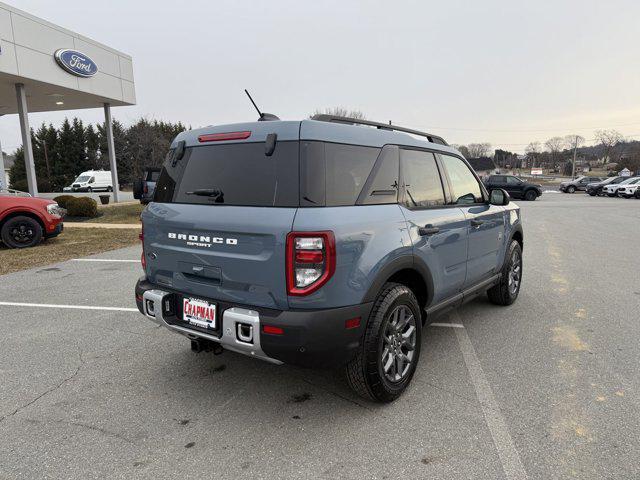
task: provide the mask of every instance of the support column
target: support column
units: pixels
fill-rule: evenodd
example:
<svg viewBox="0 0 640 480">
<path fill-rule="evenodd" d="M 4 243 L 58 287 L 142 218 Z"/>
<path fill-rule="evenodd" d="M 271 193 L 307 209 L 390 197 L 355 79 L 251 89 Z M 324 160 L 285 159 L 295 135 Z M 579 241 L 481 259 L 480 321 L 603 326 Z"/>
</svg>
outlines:
<svg viewBox="0 0 640 480">
<path fill-rule="evenodd" d="M 110 105 L 109 103 L 104 103 L 105 123 L 105 127 L 107 135 L 107 142 L 109 158 L 110 167 L 112 178 L 114 203 L 119 202 L 119 186 L 117 172 L 117 168 L 114 143 Z"/>
<path fill-rule="evenodd" d="M 25 89 L 22 83 L 15 84 L 17 99 L 18 112 L 23 143 L 24 158 L 26 170 L 29 193 L 33 196 L 37 196 L 38 192 L 33 153 L 33 148 L 31 142 L 30 129 L 28 117 L 28 112 Z"/>
</svg>

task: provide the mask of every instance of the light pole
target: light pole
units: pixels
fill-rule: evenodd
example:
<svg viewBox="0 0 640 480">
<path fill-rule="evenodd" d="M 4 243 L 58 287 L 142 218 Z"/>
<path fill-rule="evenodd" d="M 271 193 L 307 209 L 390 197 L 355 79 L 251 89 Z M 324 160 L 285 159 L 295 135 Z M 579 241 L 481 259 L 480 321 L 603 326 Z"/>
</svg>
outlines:
<svg viewBox="0 0 640 480">
<path fill-rule="evenodd" d="M 575 175 L 576 159 L 577 149 L 578 137 L 576 134 L 574 137 L 574 148 L 572 166 L 572 179 L 575 179 Z"/>
</svg>

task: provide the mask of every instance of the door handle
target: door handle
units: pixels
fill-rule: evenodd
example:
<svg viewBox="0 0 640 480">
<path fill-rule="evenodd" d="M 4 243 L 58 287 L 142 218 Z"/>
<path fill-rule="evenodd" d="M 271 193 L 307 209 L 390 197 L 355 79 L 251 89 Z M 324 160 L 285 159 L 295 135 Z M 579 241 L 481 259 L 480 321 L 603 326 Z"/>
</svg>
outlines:
<svg viewBox="0 0 640 480">
<path fill-rule="evenodd" d="M 435 234 L 439 232 L 440 232 L 440 228 L 429 224 L 424 226 L 426 227 L 420 227 L 418 231 L 419 235 L 422 236 L 426 236 Z"/>
<path fill-rule="evenodd" d="M 470 222 L 472 227 L 479 227 L 485 222 L 482 220 L 476 219 L 472 219 Z"/>
</svg>

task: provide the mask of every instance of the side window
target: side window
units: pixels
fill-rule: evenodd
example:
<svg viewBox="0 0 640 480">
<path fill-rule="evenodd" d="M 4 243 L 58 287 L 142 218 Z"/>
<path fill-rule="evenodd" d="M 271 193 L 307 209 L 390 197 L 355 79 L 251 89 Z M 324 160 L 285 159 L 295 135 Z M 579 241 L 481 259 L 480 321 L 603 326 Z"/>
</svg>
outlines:
<svg viewBox="0 0 640 480">
<path fill-rule="evenodd" d="M 481 188 L 476 178 L 466 164 L 459 158 L 448 155 L 439 155 L 442 161 L 449 177 L 453 204 L 466 204 L 481 203 L 484 201 Z"/>
<path fill-rule="evenodd" d="M 326 143 L 325 148 L 326 170 L 326 206 L 333 206 L 354 205 L 369 175 L 380 150 L 379 148 L 366 147 Z"/>
<path fill-rule="evenodd" d="M 512 185 L 516 186 L 521 184 L 521 181 L 514 177 L 506 177 L 507 183 L 508 185 Z"/>
<path fill-rule="evenodd" d="M 491 182 L 494 184 L 503 184 L 506 182 L 506 178 L 503 176 L 493 176 L 494 180 Z"/>
<path fill-rule="evenodd" d="M 387 145 L 382 150 L 375 164 L 368 180 L 358 199 L 358 204 L 363 205 L 382 204 L 397 203 L 398 189 L 399 159 L 399 150 L 397 146 L 391 145 Z"/>
<path fill-rule="evenodd" d="M 305 206 L 341 206 L 354 205 L 365 183 L 380 152 L 381 148 L 349 145 L 324 142 L 309 141 L 301 143 L 300 173 L 301 177 L 300 205 Z"/>
<path fill-rule="evenodd" d="M 442 183 L 439 171 L 433 154 L 428 152 L 413 150 L 403 150 L 400 151 L 400 158 L 403 178 L 405 186 L 406 197 L 403 202 L 407 208 L 412 208 L 429 207 L 441 205 L 445 203 Z"/>
</svg>

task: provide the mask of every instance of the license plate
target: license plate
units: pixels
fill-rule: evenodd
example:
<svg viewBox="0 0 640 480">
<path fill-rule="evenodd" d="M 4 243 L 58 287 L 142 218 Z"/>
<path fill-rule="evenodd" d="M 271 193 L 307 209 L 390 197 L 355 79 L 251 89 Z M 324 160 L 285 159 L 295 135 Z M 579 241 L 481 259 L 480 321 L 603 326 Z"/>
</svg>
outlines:
<svg viewBox="0 0 640 480">
<path fill-rule="evenodd" d="M 183 320 L 192 325 L 208 329 L 216 329 L 216 304 L 201 299 L 184 297 L 183 300 Z"/>
</svg>

